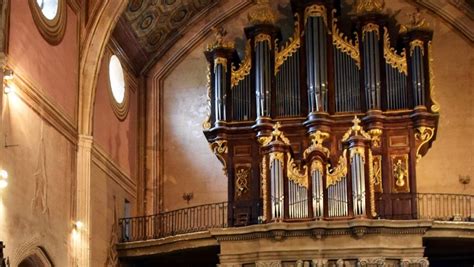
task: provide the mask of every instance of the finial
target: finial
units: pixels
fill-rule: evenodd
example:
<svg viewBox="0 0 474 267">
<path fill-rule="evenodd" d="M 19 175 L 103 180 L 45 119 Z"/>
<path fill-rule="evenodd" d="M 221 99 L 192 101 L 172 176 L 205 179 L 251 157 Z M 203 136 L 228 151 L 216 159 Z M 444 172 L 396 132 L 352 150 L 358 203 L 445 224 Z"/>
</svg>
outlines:
<svg viewBox="0 0 474 267">
<path fill-rule="evenodd" d="M 255 8 L 249 12 L 248 17 L 249 22 L 253 25 L 260 24 L 274 24 L 276 20 L 272 9 L 270 5 L 269 0 L 256 0 L 256 4 L 257 4 Z"/>
<path fill-rule="evenodd" d="M 405 32 L 418 29 L 428 29 L 430 24 L 426 22 L 425 18 L 422 17 L 422 14 L 419 8 L 416 8 L 414 12 L 406 14 L 409 17 L 410 21 L 408 25 L 402 25 L 400 31 L 401 32 Z"/>
<path fill-rule="evenodd" d="M 385 4 L 384 0 L 356 0 L 355 10 L 352 10 L 358 15 L 362 15 L 370 13 L 378 13 L 382 12 L 383 8 L 384 8 Z"/>
<path fill-rule="evenodd" d="M 214 34 L 215 38 L 215 41 L 211 44 L 209 44 L 207 49 L 210 51 L 216 48 L 226 48 L 233 49 L 234 47 L 234 43 L 230 41 L 225 40 L 225 36 L 227 35 L 227 31 L 221 26 L 215 26 L 211 28 L 211 29 Z"/>
<path fill-rule="evenodd" d="M 352 129 L 355 131 L 360 131 L 360 122 L 361 122 L 359 118 L 356 116 L 355 115 L 353 121 L 352 119 L 353 124 Z"/>
</svg>

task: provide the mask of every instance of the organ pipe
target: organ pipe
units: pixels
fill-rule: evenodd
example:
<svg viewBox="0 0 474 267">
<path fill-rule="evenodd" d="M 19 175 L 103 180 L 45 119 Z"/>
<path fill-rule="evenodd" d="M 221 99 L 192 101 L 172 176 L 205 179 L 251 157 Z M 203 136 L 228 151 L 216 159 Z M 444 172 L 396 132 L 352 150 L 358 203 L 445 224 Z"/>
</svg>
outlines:
<svg viewBox="0 0 474 267">
<path fill-rule="evenodd" d="M 372 23 L 368 23 L 362 26 L 362 47 L 361 47 L 363 59 L 363 67 L 362 65 L 364 82 L 365 101 L 367 110 L 381 110 L 381 101 L 382 95 L 381 86 L 382 86 L 380 62 L 380 38 L 379 25 Z"/>
</svg>

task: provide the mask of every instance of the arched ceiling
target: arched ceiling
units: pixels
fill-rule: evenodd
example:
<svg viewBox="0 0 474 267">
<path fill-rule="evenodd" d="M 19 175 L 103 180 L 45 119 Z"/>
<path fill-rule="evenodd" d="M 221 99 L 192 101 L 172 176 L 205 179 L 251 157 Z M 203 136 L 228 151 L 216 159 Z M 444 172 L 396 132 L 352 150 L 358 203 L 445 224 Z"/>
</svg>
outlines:
<svg viewBox="0 0 474 267">
<path fill-rule="evenodd" d="M 118 25 L 114 32 L 114 36 L 126 53 L 130 61 L 137 73 L 145 69 L 176 42 L 193 22 L 201 18 L 211 8 L 221 0 L 131 0 L 125 12 L 120 19 Z"/>
<path fill-rule="evenodd" d="M 136 74 L 145 72 L 152 67 L 169 48 L 181 38 L 186 31 L 197 21 L 205 17 L 209 10 L 217 5 L 221 2 L 233 0 L 130 0 L 129 4 L 126 10 L 119 20 L 113 34 L 114 39 L 124 51 Z M 469 40 L 474 43 L 474 0 L 410 0 L 413 2 L 431 11 L 450 24 Z"/>
</svg>

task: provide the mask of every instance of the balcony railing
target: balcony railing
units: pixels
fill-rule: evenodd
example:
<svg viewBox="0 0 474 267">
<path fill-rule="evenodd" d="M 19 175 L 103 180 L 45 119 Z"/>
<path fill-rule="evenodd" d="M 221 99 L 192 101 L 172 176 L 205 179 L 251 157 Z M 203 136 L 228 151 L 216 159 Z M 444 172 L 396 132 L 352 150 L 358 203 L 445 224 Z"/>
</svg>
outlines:
<svg viewBox="0 0 474 267">
<path fill-rule="evenodd" d="M 222 202 L 218 203 L 214 203 L 180 209 L 148 216 L 125 218 L 119 219 L 119 224 L 121 231 L 121 242 L 127 242 L 154 239 L 187 233 L 197 232 L 207 230 L 211 228 L 220 228 L 227 227 L 227 213 L 228 207 L 227 202 Z"/>
<path fill-rule="evenodd" d="M 141 241 L 166 237 L 182 234 L 203 231 L 213 228 L 224 228 L 228 226 L 228 202 L 220 202 L 181 209 L 148 216 L 125 218 L 119 219 L 119 224 L 121 231 L 121 242 Z M 473 195 L 432 193 L 418 193 L 414 196 L 416 203 L 416 218 L 421 219 L 429 219 L 447 221 L 474 221 L 473 214 Z M 384 219 L 385 215 L 380 217 Z"/>
</svg>

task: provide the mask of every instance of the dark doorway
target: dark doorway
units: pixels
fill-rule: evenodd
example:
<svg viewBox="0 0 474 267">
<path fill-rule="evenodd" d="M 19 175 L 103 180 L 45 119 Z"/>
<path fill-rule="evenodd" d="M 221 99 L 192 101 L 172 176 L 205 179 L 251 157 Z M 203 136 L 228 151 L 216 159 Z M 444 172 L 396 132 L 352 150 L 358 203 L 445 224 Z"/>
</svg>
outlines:
<svg viewBox="0 0 474 267">
<path fill-rule="evenodd" d="M 430 263 L 430 267 L 474 267 L 474 239 L 460 238 L 428 238 L 424 239 L 423 243 L 425 247 L 425 257 L 427 257 Z"/>
<path fill-rule="evenodd" d="M 158 266 L 191 267 L 215 267 L 219 262 L 218 256 L 220 252 L 220 248 L 217 245 L 212 247 L 208 247 L 192 249 L 182 250 L 175 252 L 157 255 L 138 258 L 130 259 L 121 259 L 122 266 L 139 267 Z"/>
</svg>

